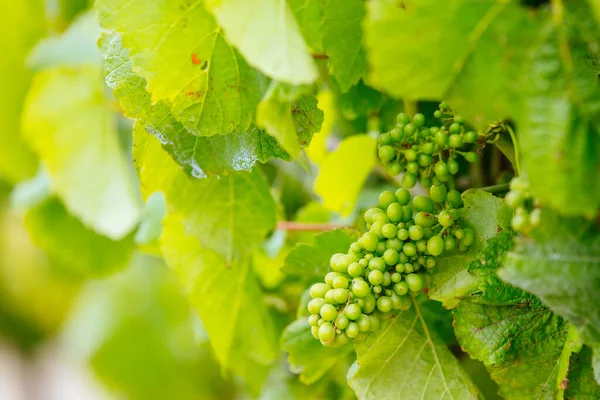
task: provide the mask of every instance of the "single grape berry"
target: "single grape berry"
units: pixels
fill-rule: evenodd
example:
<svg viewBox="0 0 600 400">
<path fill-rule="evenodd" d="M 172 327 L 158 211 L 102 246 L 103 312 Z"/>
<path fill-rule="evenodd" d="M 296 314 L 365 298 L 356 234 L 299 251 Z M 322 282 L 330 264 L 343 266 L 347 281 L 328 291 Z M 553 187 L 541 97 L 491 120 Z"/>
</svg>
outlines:
<svg viewBox="0 0 600 400">
<path fill-rule="evenodd" d="M 421 211 L 430 213 L 433 212 L 434 208 L 434 204 L 431 198 L 427 197 L 428 196 L 419 195 L 414 198 L 412 203 L 414 210 L 418 212 Z"/>
<path fill-rule="evenodd" d="M 407 173 L 403 176 L 402 181 L 402 185 L 403 187 L 408 189 L 413 188 L 416 184 L 417 179 L 416 175 L 409 173 Z"/>
<path fill-rule="evenodd" d="M 420 225 L 411 225 L 408 230 L 410 239 L 413 241 L 417 241 L 423 238 L 424 234 L 423 229 Z"/>
<path fill-rule="evenodd" d="M 478 137 L 477 133 L 473 131 L 468 131 L 470 132 L 466 132 L 463 137 L 463 141 L 466 143 L 474 143 L 476 142 Z"/>
<path fill-rule="evenodd" d="M 382 208 L 385 209 L 391 204 L 397 201 L 397 199 L 394 193 L 390 191 L 383 191 L 379 196 L 379 202 Z"/>
<path fill-rule="evenodd" d="M 438 216 L 438 221 L 442 227 L 447 227 L 451 226 L 454 222 L 454 218 L 451 214 L 451 213 L 445 210 L 443 212 L 442 210 Z"/>
<path fill-rule="evenodd" d="M 358 277 L 363 275 L 364 271 L 364 267 L 358 262 L 354 263 L 352 263 L 348 268 L 348 274 L 352 277 Z"/>
<path fill-rule="evenodd" d="M 408 286 L 409 290 L 413 292 L 417 292 L 423 289 L 424 285 L 424 282 L 422 277 L 418 274 L 408 274 L 405 279 Z"/>
<path fill-rule="evenodd" d="M 382 133 L 378 138 L 378 143 L 381 145 L 389 145 L 392 143 L 392 139 L 389 133 Z"/>
<path fill-rule="evenodd" d="M 327 284 L 323 283 L 316 283 L 310 287 L 310 294 L 311 298 L 315 299 L 316 298 L 322 298 L 326 295 L 325 294 L 330 288 Z"/>
<path fill-rule="evenodd" d="M 393 162 L 389 164 L 388 164 L 386 168 L 386 172 L 391 176 L 396 176 L 400 174 L 402 170 L 402 167 L 400 163 L 398 162 Z"/>
<path fill-rule="evenodd" d="M 446 177 L 449 175 L 449 171 L 448 166 L 445 162 L 440 160 L 436 164 L 434 168 L 435 173 L 437 177 L 441 180 L 444 180 L 440 177 Z"/>
<path fill-rule="evenodd" d="M 404 153 L 406 160 L 410 162 L 413 161 L 415 161 L 417 159 L 418 155 L 417 151 L 413 149 L 409 149 L 404 152 Z"/>
<path fill-rule="evenodd" d="M 441 130 L 438 130 L 434 135 L 434 139 L 435 143 L 441 147 L 445 147 L 448 142 L 448 135 L 445 131 Z"/>
<path fill-rule="evenodd" d="M 326 321 L 330 321 L 334 320 L 337 316 L 337 312 L 336 307 L 330 304 L 326 304 L 321 307 L 320 312 L 321 317 Z"/>
<path fill-rule="evenodd" d="M 359 243 L 360 243 L 362 247 L 368 251 L 375 251 L 379 242 L 377 235 L 371 232 L 367 232 L 359 239 Z"/>
<path fill-rule="evenodd" d="M 405 206 L 409 204 L 411 199 L 411 195 L 409 191 L 408 190 L 404 188 L 399 188 L 395 193 L 397 200 L 400 205 Z"/>
<path fill-rule="evenodd" d="M 410 117 L 405 113 L 399 113 L 397 117 L 397 123 L 401 124 L 406 125 L 409 123 L 410 123 Z"/>
<path fill-rule="evenodd" d="M 358 280 L 354 279 L 352 283 L 351 288 L 352 293 L 358 298 L 362 298 L 368 295 L 370 290 L 368 283 L 363 280 Z"/>
<path fill-rule="evenodd" d="M 385 224 L 382 228 L 382 235 L 386 238 L 391 238 L 396 237 L 397 231 L 398 230 L 396 225 L 391 223 L 387 223 L 389 224 Z"/>
<path fill-rule="evenodd" d="M 391 311 L 392 307 L 391 299 L 385 296 L 382 296 L 377 299 L 377 309 L 382 312 L 387 312 Z"/>
<path fill-rule="evenodd" d="M 335 335 L 334 325 L 330 322 L 324 322 L 319 328 L 318 333 L 319 339 L 323 342 L 327 342 L 332 341 Z"/>
<path fill-rule="evenodd" d="M 452 138 L 452 135 L 457 135 L 461 133 L 462 128 L 461 124 L 455 122 L 451 124 L 449 128 L 449 132 L 451 135 Z"/>
<path fill-rule="evenodd" d="M 360 332 L 359 329 L 358 325 L 354 322 L 350 322 L 345 330 L 345 334 L 350 338 L 356 338 Z"/>
<path fill-rule="evenodd" d="M 395 293 L 401 296 L 403 296 L 408 293 L 409 289 L 408 284 L 405 282 L 399 282 L 395 284 L 393 289 Z"/>
<path fill-rule="evenodd" d="M 361 314 L 357 321 L 358 326 L 360 332 L 366 332 L 370 330 L 371 326 L 371 320 L 367 314 Z"/>
<path fill-rule="evenodd" d="M 444 239 L 440 236 L 432 236 L 427 242 L 427 250 L 431 255 L 435 256 L 439 256 L 444 250 Z"/>
<path fill-rule="evenodd" d="M 388 145 L 385 145 L 378 148 L 378 155 L 381 160 L 384 164 L 389 162 L 393 160 L 394 159 L 396 155 L 396 151 L 395 150 L 392 146 Z"/>
<path fill-rule="evenodd" d="M 449 173 L 453 175 L 457 174 L 459 170 L 459 164 L 454 158 L 450 158 L 447 163 Z"/>
<path fill-rule="evenodd" d="M 444 249 L 447 251 L 453 251 L 456 247 L 456 241 L 454 237 L 450 236 L 446 236 L 444 239 Z"/>
<path fill-rule="evenodd" d="M 445 185 L 433 185 L 430 189 L 430 197 L 434 202 L 439 203 L 443 203 L 446 201 L 447 191 Z"/>
<path fill-rule="evenodd" d="M 418 113 L 414 115 L 412 123 L 417 128 L 423 127 L 424 125 L 425 119 L 423 114 L 419 113 Z"/>
<path fill-rule="evenodd" d="M 383 257 L 383 259 L 387 265 L 392 266 L 396 265 L 397 264 L 399 260 L 398 251 L 393 249 L 388 249 L 384 252 Z"/>
<path fill-rule="evenodd" d="M 468 152 L 465 154 L 465 158 L 468 162 L 473 163 L 477 161 L 479 157 L 476 152 L 474 152 L 470 151 L 472 152 Z"/>
<path fill-rule="evenodd" d="M 463 145 L 463 141 L 461 136 L 457 134 L 451 134 L 448 141 L 449 146 L 453 148 L 458 148 L 462 146 Z"/>
<path fill-rule="evenodd" d="M 454 208 L 459 208 L 462 204 L 462 198 L 459 192 L 455 190 L 450 190 L 447 195 L 447 199 L 446 200 L 451 207 Z"/>
<path fill-rule="evenodd" d="M 442 118 L 443 115 L 441 110 L 435 110 L 433 114 L 435 118 L 439 118 L 438 119 Z"/>
<path fill-rule="evenodd" d="M 349 304 L 346 308 L 344 312 L 345 315 L 348 319 L 353 321 L 358 319 L 360 317 L 361 313 L 361 309 L 358 305 L 354 304 Z"/>
<path fill-rule="evenodd" d="M 307 306 L 309 313 L 314 314 L 318 314 L 323 306 L 326 304 L 325 300 L 322 298 L 315 298 L 310 301 Z"/>
<path fill-rule="evenodd" d="M 421 226 L 421 227 L 425 228 L 433 226 L 435 223 L 435 218 L 432 214 L 424 212 L 420 212 L 415 215 L 414 220 L 416 224 Z"/>
</svg>

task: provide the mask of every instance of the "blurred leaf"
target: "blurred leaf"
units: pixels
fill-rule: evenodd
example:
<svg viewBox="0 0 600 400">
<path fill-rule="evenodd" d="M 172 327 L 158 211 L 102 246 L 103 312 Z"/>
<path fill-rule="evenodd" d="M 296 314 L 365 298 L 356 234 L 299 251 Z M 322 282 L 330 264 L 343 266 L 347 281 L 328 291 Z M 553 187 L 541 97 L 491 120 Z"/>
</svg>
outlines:
<svg viewBox="0 0 600 400">
<path fill-rule="evenodd" d="M 309 159 L 316 164 L 320 164 L 327 154 L 327 140 L 334 126 L 336 118 L 335 101 L 333 94 L 331 90 L 320 91 L 317 96 L 319 107 L 319 109 L 323 111 L 323 122 L 320 131 L 315 133 L 309 145 L 305 151 Z"/>
<path fill-rule="evenodd" d="M 96 43 L 101 31 L 97 21 L 95 13 L 89 12 L 77 18 L 69 28 L 62 36 L 45 38 L 39 42 L 29 55 L 27 59 L 27 66 L 32 69 L 37 70 L 63 66 L 70 66 L 72 67 L 87 64 L 102 66 L 102 58 Z"/>
<path fill-rule="evenodd" d="M 131 231 L 138 220 L 140 212 L 140 202 L 135 178 L 130 170 L 128 161 L 118 142 L 116 126 L 105 98 L 100 72 L 91 66 L 77 69 L 60 68 L 39 72 L 35 77 L 25 105 L 23 125 L 25 137 L 43 162 L 54 192 L 61 198 L 68 210 L 97 232 L 116 240 L 121 238 Z M 60 98 L 55 97 L 58 93 L 62 94 Z"/>
<path fill-rule="evenodd" d="M 355 347 L 358 358 L 356 363 L 348 373 L 348 383 L 355 391 L 359 399 L 403 399 L 407 398 L 440 399 L 446 398 L 469 399 L 476 399 L 480 397 L 479 391 L 441 339 L 427 325 L 415 300 L 414 305 L 410 310 L 401 312 L 382 321 L 380 329 L 368 335 L 362 340 L 355 340 Z"/>
<path fill-rule="evenodd" d="M 10 204 L 13 209 L 28 209 L 34 207 L 46 199 L 51 195 L 51 191 L 49 179 L 43 168 L 39 168 L 37 174 L 32 178 L 16 185 L 11 192 L 10 197 Z"/>
<path fill-rule="evenodd" d="M 307 46 L 315 53 L 320 53 L 323 51 L 323 47 L 321 35 L 319 28 L 322 20 L 323 2 L 320 0 L 288 0 L 287 3 L 294 15 Z"/>
<path fill-rule="evenodd" d="M 206 0 L 207 6 L 214 14 L 229 41 L 237 47 L 249 64 L 254 66 L 260 70 L 266 75 L 278 81 L 293 84 L 306 84 L 314 82 L 317 78 L 317 70 L 293 15 L 285 0 L 260 0 L 256 2 L 250 2 L 243 0 Z"/>
<path fill-rule="evenodd" d="M 500 277 L 511 284 L 537 295 L 548 306 L 554 311 L 574 324 L 578 328 L 585 343 L 594 348 L 597 354 L 600 350 L 600 292 L 597 287 L 600 276 L 600 232 L 596 223 L 577 218 L 562 218 L 548 210 L 544 210 L 540 224 L 531 233 L 532 239 L 523 241 L 514 251 L 508 255 L 505 267 L 500 272 Z"/>
<path fill-rule="evenodd" d="M 330 72 L 338 84 L 342 92 L 346 92 L 361 79 L 367 71 L 366 57 L 362 47 L 363 37 L 361 24 L 366 12 L 365 2 L 359 1 L 331 0 L 326 2 L 323 11 L 323 21 L 321 25 L 321 30 L 323 37 L 323 42 L 326 52 L 329 57 Z"/>
<path fill-rule="evenodd" d="M 264 248 L 258 246 L 253 253 L 253 263 L 254 272 L 262 285 L 264 287 L 271 290 L 276 289 L 285 278 L 285 274 L 281 270 L 285 260 L 286 252 L 285 250 L 280 251 L 274 256 L 270 256 Z"/>
<path fill-rule="evenodd" d="M 321 164 L 319 174 L 315 182 L 315 192 L 322 197 L 325 207 L 344 216 L 349 215 L 352 211 L 364 182 L 376 163 L 376 140 L 368 135 L 355 135 L 343 140 L 335 151 L 329 154 Z"/>
<path fill-rule="evenodd" d="M 25 225 L 31 236 L 33 242 L 59 264 L 62 273 L 81 278 L 101 277 L 121 269 L 127 265 L 133 251 L 133 241 L 131 235 L 123 239 L 116 241 L 96 233 L 82 224 L 78 219 L 70 215 L 57 198 L 52 198 L 45 201 L 28 212 L 25 219 Z"/>
<path fill-rule="evenodd" d="M 313 337 L 306 317 L 295 321 L 286 327 L 281 337 L 281 348 L 285 351 L 289 353 L 288 360 L 292 372 L 300 374 L 300 381 L 307 385 L 314 383 L 321 378 L 338 362 L 351 354 L 353 350 L 349 343 L 341 348 L 325 347 L 318 340 Z"/>
<path fill-rule="evenodd" d="M 515 1 L 485 0 L 475 2 L 468 0 L 455 1 L 442 8 L 437 0 L 416 1 L 376 0 L 367 3 L 368 13 L 365 24 L 365 44 L 370 65 L 368 83 L 397 97 L 428 100 L 445 99 L 464 117 L 481 128 L 489 122 L 511 116 L 514 109 L 515 95 L 520 89 L 518 79 L 523 72 L 523 65 L 530 49 L 537 45 L 536 39 L 540 32 L 536 14 L 528 13 Z"/>
<path fill-rule="evenodd" d="M 3 55 L 0 59 L 0 81 L 2 85 L 0 92 L 0 178 L 9 182 L 14 183 L 31 177 L 35 174 L 37 166 L 37 160 L 21 136 L 21 112 L 25 95 L 32 75 L 25 68 L 25 60 L 28 52 L 43 34 L 44 28 L 44 0 L 30 0 L 16 2 L 0 2 L 0 37 L 2 37 L 2 51 Z"/>
<path fill-rule="evenodd" d="M 119 100 L 126 116 L 137 119 L 135 135 L 135 141 L 147 140 L 144 130 L 158 138 L 174 160 L 193 176 L 201 178 L 211 175 L 220 175 L 235 171 L 249 171 L 258 161 L 263 163 L 274 157 L 289 159 L 289 155 L 278 146 L 277 141 L 258 128 L 250 127 L 247 131 L 207 137 L 197 137 L 188 132 L 172 113 L 170 107 L 163 101 L 153 104 L 146 89 L 146 81 L 133 73 L 127 50 L 123 49 L 120 37 L 104 38 L 103 44 L 107 51 L 104 72 L 107 83 Z"/>
<path fill-rule="evenodd" d="M 343 115 L 343 117 L 349 120 L 355 120 L 361 118 L 367 118 L 375 113 L 379 113 L 385 101 L 386 97 L 381 93 L 365 85 L 362 80 L 355 85 L 349 88 L 347 92 L 338 94 L 338 99 L 340 110 Z M 394 125 L 396 122 L 397 111 L 394 116 Z"/>
<path fill-rule="evenodd" d="M 349 233 L 343 230 L 335 230 L 325 232 L 315 235 L 313 244 L 309 244 L 301 243 L 292 248 L 285 260 L 285 265 L 282 271 L 288 275 L 298 277 L 302 280 L 308 282 L 322 279 L 329 269 L 329 262 L 331 257 L 334 253 L 347 252 L 354 239 Z"/>
<path fill-rule="evenodd" d="M 533 192 L 540 201 L 567 215 L 595 215 L 600 207 L 600 186 L 588 184 L 598 180 L 600 145 L 600 67 L 592 61 L 600 59 L 600 29 L 584 0 L 558 3 L 553 7 L 553 19 L 541 29 L 542 35 L 524 70 L 526 78 L 523 82 L 521 94 L 524 98 L 517 120 L 519 131 L 519 148 L 521 152 L 522 167 L 527 174 Z"/>
<path fill-rule="evenodd" d="M 180 123 L 191 133 L 201 136 L 208 136 L 247 131 L 254 118 L 255 108 L 261 97 L 263 77 L 246 64 L 242 57 L 228 44 L 213 18 L 203 7 L 202 2 L 191 2 L 184 0 L 165 2 L 157 0 L 144 1 L 110 0 L 100 0 L 97 5 L 100 21 L 103 27 L 114 30 L 122 34 L 124 48 L 128 49 L 134 70 L 147 81 L 153 103 L 168 99 L 170 108 Z"/>
<path fill-rule="evenodd" d="M 137 245 L 143 245 L 151 243 L 158 240 L 162 231 L 162 221 L 166 212 L 166 207 L 164 195 L 160 192 L 156 192 L 147 197 L 146 201 L 141 219 L 140 224 L 135 234 L 134 240 Z"/>
</svg>

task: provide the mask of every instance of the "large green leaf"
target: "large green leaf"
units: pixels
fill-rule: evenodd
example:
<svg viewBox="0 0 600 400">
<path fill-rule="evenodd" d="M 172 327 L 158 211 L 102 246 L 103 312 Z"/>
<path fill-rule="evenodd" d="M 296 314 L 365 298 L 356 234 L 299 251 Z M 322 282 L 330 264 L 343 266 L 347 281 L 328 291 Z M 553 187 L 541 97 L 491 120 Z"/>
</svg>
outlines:
<svg viewBox="0 0 600 400">
<path fill-rule="evenodd" d="M 200 178 L 210 175 L 219 175 L 237 171 L 248 171 L 258 162 L 265 162 L 274 157 L 289 159 L 289 155 L 279 147 L 276 140 L 258 128 L 250 127 L 245 131 L 207 137 L 194 136 L 176 119 L 167 103 L 160 101 L 153 104 L 146 89 L 146 81 L 133 73 L 127 50 L 123 48 L 120 36 L 104 39 L 103 45 L 107 48 L 104 72 L 107 83 L 113 90 L 127 116 L 137 119 L 136 139 L 146 140 L 144 130 L 159 138 L 165 148 L 177 162 L 191 175 Z"/>
<path fill-rule="evenodd" d="M 436 0 L 411 0 L 399 2 L 395 0 L 375 0 L 367 2 L 368 14 L 365 25 L 365 44 L 370 66 L 368 80 L 372 85 L 395 96 L 412 99 L 446 99 L 465 117 L 480 127 L 490 121 L 511 116 L 514 110 L 515 94 L 519 89 L 518 78 L 523 72 L 523 64 L 529 49 L 536 46 L 535 38 L 538 31 L 537 15 L 528 12 L 515 1 L 505 0 L 460 0 L 442 5 Z"/>
<path fill-rule="evenodd" d="M 596 223 L 577 218 L 562 218 L 547 210 L 543 211 L 541 224 L 531 232 L 532 239 L 523 241 L 508 257 L 505 268 L 500 271 L 500 276 L 508 282 L 536 295 L 553 310 L 577 326 L 585 343 L 600 350 L 600 292 L 598 284 L 600 280 L 600 231 Z"/>
<path fill-rule="evenodd" d="M 125 236 L 137 224 L 141 207 L 136 180 L 130 168 L 130 163 L 118 140 L 116 123 L 106 100 L 101 73 L 96 67 L 83 66 L 76 68 L 56 68 L 39 72 L 35 77 L 25 105 L 23 124 L 24 134 L 28 142 L 39 156 L 49 176 L 52 188 L 61 199 L 69 211 L 97 232 L 116 240 Z M 60 99 L 56 97 L 57 92 L 61 94 Z"/>
<path fill-rule="evenodd" d="M 320 170 L 315 182 L 314 192 L 322 197 L 324 206 L 343 215 L 349 215 L 353 210 L 359 194 L 366 179 L 375 165 L 376 161 L 376 140 L 369 135 L 363 134 L 349 137 L 343 140 L 335 151 L 326 156 L 320 166 Z"/>
<path fill-rule="evenodd" d="M 311 83 L 317 79 L 317 70 L 306 45 L 294 16 L 285 0 L 260 0 L 249 2 L 245 0 L 206 0 L 207 7 L 214 13 L 228 40 L 236 46 L 249 63 L 254 66 L 273 79 L 290 84 L 304 84 Z"/>
<path fill-rule="evenodd" d="M 55 197 L 45 201 L 28 212 L 25 219 L 25 223 L 33 242 L 62 267 L 64 273 L 82 278 L 103 276 L 123 268 L 128 264 L 133 250 L 133 241 L 131 236 L 116 241 L 96 233 L 86 227 L 77 219 L 70 215 L 61 203 Z"/>
<path fill-rule="evenodd" d="M 367 70 L 366 56 L 362 47 L 363 37 L 361 23 L 366 13 L 365 2 L 359 1 L 331 0 L 326 3 L 323 12 L 323 21 L 321 27 L 324 47 L 329 58 L 330 70 L 342 92 L 346 92 L 361 79 Z"/>
<path fill-rule="evenodd" d="M 573 215 L 594 215 L 600 207 L 600 185 L 589 183 L 598 181 L 600 167 L 600 83 L 598 79 L 600 67 L 592 61 L 600 58 L 600 30 L 584 0 L 555 4 L 553 8 L 553 18 L 541 31 L 541 37 L 530 57 L 529 63 L 524 70 L 525 76 L 522 87 L 524 101 L 517 119 L 519 134 L 519 146 L 523 167 L 527 174 L 533 192 L 543 204 L 547 204 L 562 213 Z"/>
<path fill-rule="evenodd" d="M 237 52 L 227 42 L 212 16 L 205 10 L 201 1 L 176 0 L 167 2 L 156 0 L 101 0 L 97 4 L 101 25 L 122 34 L 124 47 L 129 50 L 134 71 L 147 80 L 153 102 L 167 99 L 173 112 L 186 129 L 196 135 L 207 136 L 237 132 L 245 132 L 253 121 L 255 108 L 260 99 L 263 79 L 261 75 L 249 67 Z"/>
<path fill-rule="evenodd" d="M 320 0 L 287 0 L 288 5 L 293 13 L 308 47 L 315 53 L 321 53 L 323 50 L 323 44 L 320 30 L 320 26 L 323 16 L 323 2 Z"/>
<path fill-rule="evenodd" d="M 355 391 L 359 399 L 411 399 L 415 398 L 428 399 L 476 399 L 480 396 L 477 388 L 441 339 L 427 325 L 422 315 L 417 302 L 413 300 L 414 306 L 408 311 L 401 312 L 383 321 L 379 330 L 363 339 L 354 341 L 358 358 L 357 362 L 348 374 L 349 384 Z"/>
<path fill-rule="evenodd" d="M 23 102 L 29 83 L 31 75 L 25 68 L 25 59 L 29 51 L 43 32 L 44 10 L 44 0 L 30 0 L 15 2 L 0 2 L 0 37 L 2 37 L 2 49 L 3 55 L 0 59 L 0 81 L 2 85 L 0 92 L 0 179 L 14 183 L 32 177 L 36 171 L 37 160 L 34 154 L 27 146 L 21 135 L 20 119 Z"/>
<path fill-rule="evenodd" d="M 349 343 L 341 348 L 325 347 L 318 340 L 313 337 L 306 316 L 288 325 L 282 334 L 281 339 L 281 348 L 285 351 L 289 353 L 288 360 L 291 371 L 300 374 L 300 381 L 306 384 L 312 384 L 318 380 L 332 368 L 335 364 L 340 362 L 353 351 L 352 347 Z"/>
</svg>

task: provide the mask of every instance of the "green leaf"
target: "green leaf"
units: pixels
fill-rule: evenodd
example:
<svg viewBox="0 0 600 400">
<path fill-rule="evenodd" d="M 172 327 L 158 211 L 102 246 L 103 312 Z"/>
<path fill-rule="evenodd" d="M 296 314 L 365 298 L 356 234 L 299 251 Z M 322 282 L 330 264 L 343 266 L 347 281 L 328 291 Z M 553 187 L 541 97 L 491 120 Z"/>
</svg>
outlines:
<svg viewBox="0 0 600 400">
<path fill-rule="evenodd" d="M 136 180 L 130 168 L 128 158 L 120 146 L 117 134 L 117 126 L 105 97 L 100 71 L 92 67 L 58 68 L 40 72 L 35 77 L 25 105 L 23 125 L 24 136 L 43 162 L 53 190 L 62 200 L 70 213 L 97 232 L 115 240 L 122 238 L 133 229 L 140 215 L 140 202 Z M 60 101 L 56 101 L 56 93 L 62 93 Z"/>
<path fill-rule="evenodd" d="M 541 223 L 531 233 L 533 239 L 523 241 L 507 258 L 505 266 L 500 272 L 500 277 L 510 283 L 536 295 L 554 311 L 577 326 L 585 343 L 595 348 L 600 345 L 600 293 L 597 283 L 600 279 L 600 232 L 596 223 L 577 218 L 562 218 L 548 210 L 543 210 Z"/>
<path fill-rule="evenodd" d="M 187 130 L 196 135 L 207 136 L 247 131 L 254 118 L 255 108 L 261 97 L 263 77 L 248 66 L 239 54 L 227 43 L 212 16 L 204 9 L 201 1 L 178 0 L 166 2 L 155 0 L 148 1 L 138 0 L 101 0 L 97 5 L 101 26 L 121 33 L 124 47 L 129 50 L 134 71 L 147 80 L 148 90 L 152 96 L 152 101 L 166 100 L 177 118 Z"/>
<path fill-rule="evenodd" d="M 438 399 L 476 399 L 480 396 L 477 388 L 441 339 L 427 325 L 415 300 L 414 307 L 408 311 L 401 312 L 383 321 L 379 330 L 362 340 L 355 340 L 355 347 L 358 358 L 354 368 L 348 372 L 348 384 L 354 389 L 359 399 L 405 399 L 409 398 Z"/>
<path fill-rule="evenodd" d="M 348 137 L 343 140 L 337 149 L 326 157 L 321 164 L 319 174 L 315 181 L 315 193 L 322 197 L 324 206 L 343 215 L 349 215 L 353 210 L 359 194 L 366 179 L 376 163 L 376 140 L 365 134 Z"/>
<path fill-rule="evenodd" d="M 281 348 L 285 351 L 289 353 L 288 360 L 292 372 L 300 374 L 299 378 L 301 382 L 308 385 L 314 383 L 322 377 L 336 364 L 348 356 L 354 351 L 352 347 L 349 343 L 341 348 L 325 347 L 318 340 L 313 337 L 306 316 L 291 323 L 283 332 L 281 338 Z"/>
<path fill-rule="evenodd" d="M 145 204 L 139 226 L 134 236 L 134 240 L 137 245 L 144 245 L 149 244 L 158 240 L 162 231 L 162 221 L 166 213 L 166 205 L 164 195 L 160 192 L 156 192 L 148 196 Z"/>
<path fill-rule="evenodd" d="M 128 264 L 134 248 L 131 236 L 116 241 L 96 233 L 85 226 L 76 218 L 70 215 L 62 204 L 55 198 L 50 198 L 28 212 L 25 219 L 26 227 L 30 234 L 32 241 L 59 264 L 64 273 L 80 278 L 99 277 L 107 275 L 123 268 Z"/>
<path fill-rule="evenodd" d="M 538 17 L 534 13 L 529 13 L 515 1 L 493 0 L 472 1 L 468 0 L 455 1 L 446 7 L 441 7 L 437 0 L 410 1 L 376 0 L 367 3 L 368 13 L 365 24 L 365 45 L 370 65 L 368 83 L 397 97 L 413 99 L 445 99 L 467 119 L 481 128 L 490 121 L 511 116 L 514 110 L 515 96 L 519 89 L 518 79 L 521 75 L 528 50 L 536 46 L 536 38 L 539 33 Z"/>
<path fill-rule="evenodd" d="M 30 178 L 36 173 L 37 161 L 35 154 L 30 150 L 21 135 L 21 114 L 23 103 L 31 77 L 31 73 L 25 69 L 25 61 L 27 54 L 44 32 L 44 0 L 29 0 L 31 1 L 0 2 L 0 37 L 2 37 L 2 49 L 3 55 L 0 59 L 0 81 L 2 85 L 0 92 L 0 179 L 13 183 Z"/>
<path fill-rule="evenodd" d="M 194 225 L 194 220 L 189 209 L 169 213 L 165 218 L 161 246 L 166 261 L 177 273 L 192 304 L 199 314 L 219 361 L 224 368 L 230 368 L 237 374 L 245 378 L 248 384 L 260 387 L 268 371 L 267 366 L 275 360 L 278 355 L 275 328 L 266 306 L 248 256 L 242 257 L 233 264 L 221 255 L 203 246 L 201 240 L 210 235 L 210 231 L 189 231 L 189 227 Z M 202 202 L 193 202 L 198 209 Z M 244 215 L 237 215 L 236 219 L 242 219 Z"/>
<path fill-rule="evenodd" d="M 590 60 L 600 59 L 600 31 L 585 1 L 558 3 L 553 9 L 553 19 L 541 29 L 542 35 L 524 70 L 527 78 L 522 85 L 523 104 L 519 109 L 517 123 L 519 130 L 519 148 L 522 155 L 522 167 L 527 174 L 533 192 L 540 201 L 567 215 L 594 215 L 600 207 L 600 185 L 589 185 L 589 182 L 597 182 L 600 163 L 598 156 L 600 152 L 600 84 L 598 78 L 600 68 Z"/>
<path fill-rule="evenodd" d="M 315 53 L 321 53 L 323 49 L 320 27 L 323 16 L 323 3 L 319 0 L 288 0 L 287 3 L 294 15 L 299 27 L 308 47 Z"/>
<path fill-rule="evenodd" d="M 323 120 L 323 113 L 317 106 L 317 99 L 313 96 L 301 96 L 308 88 L 290 86 L 273 81 L 267 93 L 257 108 L 257 125 L 263 127 L 269 134 L 277 139 L 282 148 L 295 158 L 299 155 L 301 141 L 303 147 L 308 145 L 314 133 L 320 131 Z"/>
<path fill-rule="evenodd" d="M 266 75 L 278 81 L 293 84 L 306 84 L 314 82 L 317 78 L 317 70 L 293 15 L 285 0 L 261 0 L 254 2 L 249 2 L 245 0 L 206 0 L 207 6 L 214 14 L 229 41 L 238 48 L 249 64 L 259 69 Z"/>
<path fill-rule="evenodd" d="M 347 232 L 343 230 L 333 230 L 314 235 L 314 243 L 310 244 L 302 243 L 297 244 L 289 253 L 286 258 L 283 272 L 288 275 L 298 277 L 307 282 L 322 279 L 329 270 L 329 262 L 332 255 L 336 253 L 344 253 L 348 251 L 350 245 L 354 242 L 354 238 Z"/>
<path fill-rule="evenodd" d="M 366 57 L 362 47 L 363 37 L 361 24 L 366 12 L 365 2 L 357 1 L 332 0 L 325 3 L 323 14 L 323 21 L 321 27 L 324 47 L 329 58 L 330 71 L 342 92 L 346 92 L 362 78 L 367 71 Z"/>
<path fill-rule="evenodd" d="M 146 90 L 146 81 L 133 73 L 127 50 L 123 48 L 120 36 L 109 38 L 105 36 L 103 44 L 107 51 L 104 71 L 107 83 L 119 100 L 126 116 L 137 119 L 135 135 L 137 141 L 147 141 L 144 130 L 158 138 L 169 153 L 190 175 L 200 178 L 212 175 L 219 175 L 237 171 L 249 171 L 258 162 L 265 162 L 274 157 L 289 160 L 289 155 L 279 147 L 276 140 L 258 128 L 250 127 L 247 131 L 207 137 L 193 136 L 173 115 L 169 106 L 163 101 L 153 104 Z"/>
</svg>

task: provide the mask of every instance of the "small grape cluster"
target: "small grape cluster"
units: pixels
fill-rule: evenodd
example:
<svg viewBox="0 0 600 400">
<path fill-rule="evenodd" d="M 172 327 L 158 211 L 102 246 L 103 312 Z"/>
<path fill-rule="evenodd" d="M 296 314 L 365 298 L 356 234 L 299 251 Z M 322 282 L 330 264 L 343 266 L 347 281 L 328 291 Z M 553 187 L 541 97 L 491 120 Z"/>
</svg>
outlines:
<svg viewBox="0 0 600 400">
<path fill-rule="evenodd" d="M 541 217 L 541 209 L 538 203 L 534 198 L 530 191 L 528 182 L 524 179 L 520 177 L 514 177 L 510 183 L 510 191 L 506 194 L 505 199 L 506 204 L 515 210 L 511 223 L 514 230 L 522 233 L 526 233 L 539 224 Z"/>
<path fill-rule="evenodd" d="M 402 179 L 402 186 L 406 188 L 414 187 L 419 176 L 426 187 L 430 186 L 431 175 L 441 182 L 446 182 L 459 171 L 459 164 L 456 159 L 457 155 L 461 155 L 469 162 L 474 163 L 478 158 L 478 154 L 472 151 L 464 152 L 459 150 L 464 144 L 475 143 L 479 135 L 473 131 L 465 131 L 463 118 L 454 114 L 447 104 L 443 102 L 433 115 L 441 121 L 440 126 L 426 127 L 424 115 L 420 113 L 415 114 L 412 121 L 406 113 L 400 113 L 397 117 L 397 125 L 391 131 L 381 134 L 378 139 L 378 156 L 391 176 L 398 176 L 404 169 L 405 173 Z"/>
<path fill-rule="evenodd" d="M 330 261 L 331 271 L 325 277 L 325 283 L 316 283 L 310 289 L 311 300 L 308 304 L 309 322 L 313 336 L 328 346 L 340 346 L 364 332 L 376 330 L 381 322 L 378 317 L 393 310 L 405 310 L 411 307 L 412 301 L 409 295 L 415 296 L 425 288 L 429 277 L 427 272 L 436 266 L 436 257 L 447 251 L 459 250 L 465 252 L 475 241 L 475 234 L 471 229 L 461 228 L 457 209 L 463 205 L 460 194 L 454 190 L 448 191 L 443 184 L 431 188 L 430 196 L 417 196 L 412 198 L 410 192 L 404 187 L 395 192 L 383 191 L 379 197 L 379 206 L 367 210 L 364 215 L 369 230 L 353 243 L 346 254 L 339 253 L 332 256 Z"/>
</svg>

